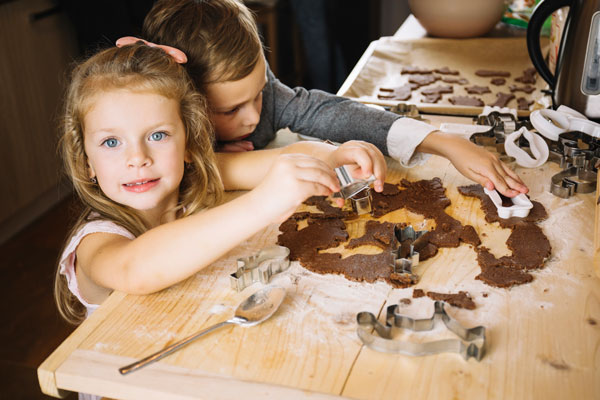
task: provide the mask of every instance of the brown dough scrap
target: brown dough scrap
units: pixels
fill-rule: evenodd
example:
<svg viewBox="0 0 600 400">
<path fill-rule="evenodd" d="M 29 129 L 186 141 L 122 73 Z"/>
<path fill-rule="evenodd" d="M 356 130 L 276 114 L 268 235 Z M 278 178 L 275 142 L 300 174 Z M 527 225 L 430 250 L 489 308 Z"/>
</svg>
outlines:
<svg viewBox="0 0 600 400">
<path fill-rule="evenodd" d="M 413 292 L 412 297 L 415 298 L 420 298 L 425 296 L 425 292 L 421 289 L 413 289 Z"/>
<path fill-rule="evenodd" d="M 474 227 L 470 225 L 466 225 L 462 227 L 462 230 L 460 234 L 460 240 L 468 244 L 470 244 L 476 247 L 480 245 L 481 244 L 481 240 L 478 235 Z"/>
<path fill-rule="evenodd" d="M 454 83 L 462 85 L 468 84 L 469 82 L 467 79 L 458 77 L 451 77 L 445 76 L 440 80 L 445 83 Z"/>
<path fill-rule="evenodd" d="M 480 94 L 491 93 L 491 91 L 488 86 L 483 87 L 485 86 L 472 85 L 474 86 L 465 87 L 465 90 L 470 94 Z"/>
<path fill-rule="evenodd" d="M 495 85 L 498 86 L 504 85 L 506 83 L 506 79 L 502 78 L 493 78 L 490 82 Z"/>
<path fill-rule="evenodd" d="M 495 107 L 493 106 L 502 107 L 506 107 L 509 102 L 516 97 L 515 96 L 515 95 L 507 93 L 500 92 L 496 94 L 496 101 L 490 106 Z"/>
<path fill-rule="evenodd" d="M 314 219 L 341 218 L 348 219 L 352 219 L 357 217 L 356 212 L 349 210 L 343 210 L 330 204 L 327 200 L 327 196 L 312 196 L 305 201 L 305 204 L 317 207 L 323 214 L 309 213 L 309 218 Z"/>
<path fill-rule="evenodd" d="M 509 288 L 516 285 L 520 285 L 534 281 L 533 280 L 533 276 L 529 273 L 511 269 L 503 266 L 496 267 L 482 267 L 482 272 L 474 278 L 480 280 L 489 285 L 501 288 Z"/>
<path fill-rule="evenodd" d="M 358 238 L 351 239 L 349 243 L 344 248 L 353 249 L 365 245 L 370 245 L 378 247 L 385 250 L 393 246 L 396 240 L 394 232 L 395 223 L 387 222 L 380 222 L 372 220 L 368 220 L 365 225 L 365 231 L 364 235 Z"/>
<path fill-rule="evenodd" d="M 529 273 L 501 265 L 503 264 L 491 254 L 488 249 L 484 247 L 479 247 L 478 252 L 477 259 L 482 271 L 475 279 L 480 280 L 491 286 L 505 288 L 530 282 L 533 280 L 533 276 Z"/>
<path fill-rule="evenodd" d="M 484 106 L 484 102 L 480 99 L 475 97 L 463 96 L 455 96 L 448 99 L 452 104 L 457 105 L 480 107 Z"/>
<path fill-rule="evenodd" d="M 433 72 L 432 70 L 414 66 L 406 66 L 402 68 L 401 74 L 430 74 Z"/>
<path fill-rule="evenodd" d="M 536 69 L 532 67 L 530 67 L 523 71 L 523 75 L 520 77 L 515 78 L 515 81 L 523 83 L 535 84 L 536 82 Z"/>
<path fill-rule="evenodd" d="M 511 72 L 505 71 L 483 70 L 482 70 L 478 70 L 474 72 L 477 76 L 486 77 L 509 77 Z"/>
<path fill-rule="evenodd" d="M 457 293 L 448 293 L 448 294 L 433 292 L 427 292 L 427 296 L 433 300 L 438 300 L 446 302 L 452 306 L 471 310 L 475 309 L 476 305 L 468 293 L 464 291 L 460 291 Z"/>
<path fill-rule="evenodd" d="M 521 86 L 513 85 L 509 85 L 509 90 L 513 93 L 519 91 L 521 91 L 525 93 L 530 94 L 534 91 L 535 91 L 535 87 L 534 87 L 530 85 Z"/>
<path fill-rule="evenodd" d="M 518 109 L 521 110 L 529 110 L 531 105 L 535 102 L 533 100 L 529 100 L 523 97 L 519 97 L 518 99 L 517 97 Z"/>
<path fill-rule="evenodd" d="M 408 100 L 411 96 L 412 91 L 414 87 L 410 83 L 402 86 L 391 88 L 385 88 L 383 87 L 379 89 L 379 93 L 377 95 L 378 99 L 389 100 L 402 100 L 400 101 Z"/>
<path fill-rule="evenodd" d="M 430 74 L 425 75 L 413 74 L 408 79 L 409 83 L 416 85 L 419 87 L 426 86 L 431 84 L 441 79 L 440 77 L 436 75 Z"/>
<path fill-rule="evenodd" d="M 340 219 L 328 219 L 308 220 L 308 226 L 298 231 L 298 222 L 293 219 L 289 219 L 280 226 L 281 233 L 278 237 L 278 244 L 290 248 L 290 260 L 300 260 L 304 255 L 337 246 L 348 239 L 348 234 L 344 222 Z"/>
<path fill-rule="evenodd" d="M 450 70 L 449 67 L 445 66 L 446 67 L 439 68 L 434 70 L 434 72 L 441 74 L 448 75 L 458 75 L 459 73 L 458 71 L 454 70 Z"/>
</svg>

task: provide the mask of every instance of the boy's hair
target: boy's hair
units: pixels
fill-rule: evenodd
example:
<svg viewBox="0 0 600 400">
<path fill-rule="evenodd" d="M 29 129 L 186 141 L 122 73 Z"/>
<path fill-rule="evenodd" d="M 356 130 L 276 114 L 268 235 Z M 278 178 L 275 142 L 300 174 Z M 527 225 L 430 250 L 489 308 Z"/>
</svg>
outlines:
<svg viewBox="0 0 600 400">
<path fill-rule="evenodd" d="M 201 90 L 211 83 L 236 81 L 250 75 L 263 53 L 261 41 L 253 14 L 244 4 L 236 0 L 158 0 L 145 18 L 143 29 L 144 38 L 158 44 L 162 44 L 176 47 L 186 53 L 188 60 L 185 66 L 190 76 Z"/>
<path fill-rule="evenodd" d="M 223 187 L 218 170 L 213 149 L 214 133 L 208 116 L 206 100 L 199 94 L 182 66 L 160 49 L 147 46 L 140 42 L 129 46 L 109 48 L 96 54 L 73 69 L 71 80 L 66 93 L 59 148 L 67 173 L 73 184 L 75 190 L 84 205 L 84 211 L 72 230 L 70 237 L 86 222 L 92 219 L 110 220 L 122 226 L 137 237 L 150 228 L 147 223 L 136 210 L 115 202 L 106 196 L 97 184 L 90 181 L 88 162 L 84 147 L 84 117 L 100 94 L 115 90 L 128 90 L 136 92 L 157 94 L 176 101 L 179 105 L 179 114 L 185 129 L 185 149 L 190 161 L 186 166 L 180 187 L 178 204 L 175 211 L 179 217 L 190 215 L 219 202 L 223 193 Z M 59 311 L 66 320 L 73 323 L 81 322 L 85 316 L 85 311 L 68 289 L 65 277 L 57 271 L 55 281 L 55 297 Z"/>
</svg>

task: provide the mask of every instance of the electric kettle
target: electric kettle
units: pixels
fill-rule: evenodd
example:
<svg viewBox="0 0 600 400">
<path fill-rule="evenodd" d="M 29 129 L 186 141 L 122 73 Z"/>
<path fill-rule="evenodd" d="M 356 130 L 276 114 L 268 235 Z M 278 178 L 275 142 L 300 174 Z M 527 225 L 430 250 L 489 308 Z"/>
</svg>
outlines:
<svg viewBox="0 0 600 400">
<path fill-rule="evenodd" d="M 528 25 L 527 34 L 527 44 L 530 57 L 540 76 L 550 85 L 554 107 L 565 105 L 578 111 L 590 119 L 600 120 L 600 0 L 542 0 L 535 8 Z M 551 73 L 543 58 L 539 40 L 541 28 L 547 18 L 556 10 L 566 6 L 570 7 L 565 23 L 557 59 L 555 75 Z"/>
</svg>

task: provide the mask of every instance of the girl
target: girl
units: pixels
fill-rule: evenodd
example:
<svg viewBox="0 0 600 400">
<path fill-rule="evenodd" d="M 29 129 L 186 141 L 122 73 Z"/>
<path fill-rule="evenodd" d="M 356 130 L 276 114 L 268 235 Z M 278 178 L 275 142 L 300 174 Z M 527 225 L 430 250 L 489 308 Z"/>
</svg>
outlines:
<svg viewBox="0 0 600 400">
<path fill-rule="evenodd" d="M 132 45 L 104 50 L 75 68 L 67 94 L 60 148 L 69 176 L 86 209 L 75 226 L 61 257 L 55 280 L 55 295 L 60 312 L 70 322 L 79 323 L 115 290 L 136 294 L 148 294 L 165 288 L 185 279 L 216 260 L 244 240 L 270 224 L 284 220 L 309 196 L 330 194 L 340 189 L 333 168 L 345 164 L 357 164 L 357 176 L 376 175 L 375 190 L 381 191 L 385 174 L 385 164 L 382 154 L 372 145 L 362 142 L 349 142 L 338 148 L 322 143 L 298 143 L 282 149 L 216 155 L 213 151 L 214 137 L 204 98 L 196 92 L 187 74 L 174 58 L 158 48 L 138 43 Z M 254 189 L 227 203 L 218 205 L 225 189 Z"/>
</svg>

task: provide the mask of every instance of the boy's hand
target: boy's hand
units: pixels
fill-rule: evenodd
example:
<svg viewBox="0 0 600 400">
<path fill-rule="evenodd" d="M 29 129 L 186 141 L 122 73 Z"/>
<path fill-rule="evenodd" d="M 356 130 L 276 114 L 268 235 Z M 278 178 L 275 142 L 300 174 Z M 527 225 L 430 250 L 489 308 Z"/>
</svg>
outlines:
<svg viewBox="0 0 600 400">
<path fill-rule="evenodd" d="M 513 171 L 494 154 L 461 137 L 434 132 L 427 137 L 421 144 L 426 148 L 418 147 L 418 151 L 428 152 L 444 156 L 451 161 L 458 171 L 466 177 L 482 185 L 490 190 L 495 189 L 504 195 L 510 197 L 514 197 L 522 193 L 528 193 L 528 188 L 514 171 Z"/>
<path fill-rule="evenodd" d="M 354 178 L 364 179 L 369 178 L 372 174 L 376 179 L 374 183 L 374 189 L 378 192 L 382 192 L 387 169 L 387 166 L 383 154 L 372 144 L 361 141 L 348 141 L 341 145 L 334 151 L 330 155 L 328 159 L 329 164 L 334 168 L 344 165 L 356 166 L 355 170 L 351 168 Z"/>
<path fill-rule="evenodd" d="M 289 217 L 303 201 L 312 196 L 327 196 L 340 190 L 339 183 L 333 169 L 325 162 L 313 157 L 302 154 L 283 154 L 278 157 L 261 183 L 254 191 L 260 195 L 264 208 L 274 213 L 273 222 L 281 222 Z"/>
</svg>

